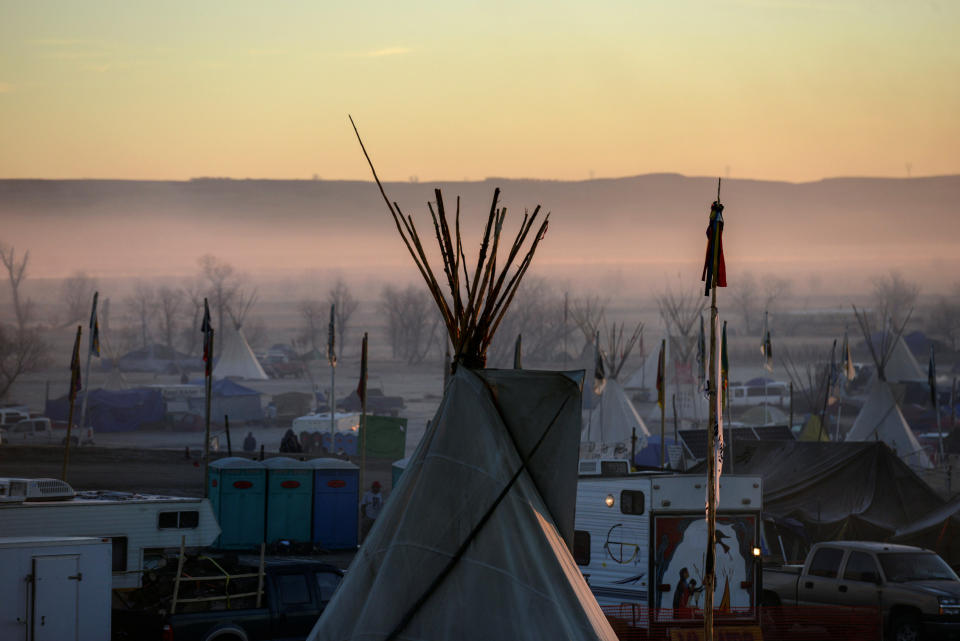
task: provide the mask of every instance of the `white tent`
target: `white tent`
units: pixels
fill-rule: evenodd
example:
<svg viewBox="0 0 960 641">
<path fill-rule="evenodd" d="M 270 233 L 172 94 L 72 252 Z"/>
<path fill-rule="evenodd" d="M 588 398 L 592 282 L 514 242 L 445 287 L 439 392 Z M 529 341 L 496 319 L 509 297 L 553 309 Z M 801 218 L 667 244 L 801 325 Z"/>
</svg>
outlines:
<svg viewBox="0 0 960 641">
<path fill-rule="evenodd" d="M 399 638 L 408 641 L 431 639 L 483 640 L 494 639 L 617 639 L 571 555 L 577 476 L 577 446 L 580 413 L 579 382 L 562 373 L 513 370 L 468 370 L 461 366 L 449 382 L 441 407 L 334 596 L 308 638 L 312 640 L 334 640 Z"/>
<path fill-rule="evenodd" d="M 866 400 L 851 429 L 846 436 L 846 441 L 884 441 L 908 464 L 915 468 L 931 468 L 933 464 L 917 440 L 899 408 L 889 384 L 875 377 L 872 383 Z"/>
<path fill-rule="evenodd" d="M 630 453 L 632 432 L 635 428 L 638 440 L 637 450 L 642 449 L 650 432 L 621 385 L 615 380 L 608 380 L 603 390 L 598 406 L 585 414 L 584 426 L 581 441 L 598 444 L 601 454 L 613 456 L 617 450 L 626 453 Z"/>
<path fill-rule="evenodd" d="M 228 327 L 225 331 L 220 354 L 214 366 L 213 375 L 218 378 L 232 377 L 253 380 L 265 380 L 269 378 L 255 356 L 241 329 L 235 329 Z"/>
<path fill-rule="evenodd" d="M 895 383 L 911 381 L 918 381 L 925 382 L 927 378 L 902 336 L 901 334 L 890 348 L 884 366 L 885 377 L 887 381 Z"/>
</svg>

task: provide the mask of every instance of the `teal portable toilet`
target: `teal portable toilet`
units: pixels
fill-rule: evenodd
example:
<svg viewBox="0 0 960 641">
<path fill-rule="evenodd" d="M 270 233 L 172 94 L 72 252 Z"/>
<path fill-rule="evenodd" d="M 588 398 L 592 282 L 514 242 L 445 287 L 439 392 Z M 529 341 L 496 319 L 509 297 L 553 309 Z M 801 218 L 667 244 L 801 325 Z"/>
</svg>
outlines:
<svg viewBox="0 0 960 641">
<path fill-rule="evenodd" d="M 391 465 L 392 479 L 391 490 L 396 489 L 402 475 L 407 467 L 410 458 L 408 457 L 396 461 Z"/>
<path fill-rule="evenodd" d="M 359 494 L 359 467 L 347 461 L 333 458 L 318 458 L 308 462 L 314 470 L 313 525 L 312 541 L 327 549 L 356 549 L 358 542 Z"/>
<path fill-rule="evenodd" d="M 266 467 L 258 461 L 237 457 L 229 457 L 210 462 L 208 474 L 208 486 L 211 505 L 221 529 L 221 534 L 214 546 L 223 549 L 254 549 L 264 541 L 264 522 L 266 502 Z"/>
<path fill-rule="evenodd" d="M 313 468 L 309 463 L 286 457 L 276 457 L 263 461 L 267 470 L 266 543 L 272 543 L 282 540 L 297 542 L 309 542 L 311 538 L 311 515 L 313 504 Z"/>
</svg>

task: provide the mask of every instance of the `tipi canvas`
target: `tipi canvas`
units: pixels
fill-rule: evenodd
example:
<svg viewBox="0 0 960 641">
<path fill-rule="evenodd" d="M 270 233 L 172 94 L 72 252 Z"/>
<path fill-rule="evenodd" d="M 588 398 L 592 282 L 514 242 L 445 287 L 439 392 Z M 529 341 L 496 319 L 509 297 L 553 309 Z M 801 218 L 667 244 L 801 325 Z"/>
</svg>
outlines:
<svg viewBox="0 0 960 641">
<path fill-rule="evenodd" d="M 571 556 L 577 474 L 577 445 L 580 429 L 580 381 L 564 373 L 511 370 L 470 370 L 461 366 L 450 380 L 440 409 L 337 591 L 312 632 L 309 640 L 388 639 L 420 640 L 559 639 L 617 639 Z"/>
<path fill-rule="evenodd" d="M 621 385 L 615 380 L 608 380 L 602 394 L 598 405 L 587 413 L 582 441 L 595 443 L 600 447 L 596 448 L 604 456 L 614 457 L 618 453 L 629 454 L 632 434 L 635 428 L 638 440 L 637 449 L 642 449 L 650 432 Z"/>
<path fill-rule="evenodd" d="M 910 467 L 927 469 L 932 467 L 931 461 L 917 440 L 902 413 L 887 382 L 876 377 L 872 382 L 867 398 L 851 429 L 846 436 L 846 441 L 882 441 L 889 445 Z"/>
<path fill-rule="evenodd" d="M 269 378 L 255 356 L 241 329 L 235 329 L 231 327 L 226 331 L 222 349 L 213 371 L 214 377 L 219 378 L 233 377 L 250 380 L 265 380 Z"/>
</svg>

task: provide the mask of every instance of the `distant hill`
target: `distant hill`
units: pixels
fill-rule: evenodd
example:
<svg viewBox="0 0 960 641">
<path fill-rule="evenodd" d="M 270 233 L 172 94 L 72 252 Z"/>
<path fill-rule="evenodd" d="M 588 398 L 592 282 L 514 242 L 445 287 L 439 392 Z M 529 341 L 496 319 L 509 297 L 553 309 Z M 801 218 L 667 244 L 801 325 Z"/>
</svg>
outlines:
<svg viewBox="0 0 960 641">
<path fill-rule="evenodd" d="M 387 264 L 399 264 L 406 260 L 378 191 L 370 182 L 199 179 L 190 181 L 0 180 L 0 239 L 33 251 L 36 274 L 68 273 L 77 267 L 100 273 L 188 273 L 195 270 L 195 258 L 205 252 L 221 256 L 248 271 Z M 723 182 L 722 199 L 727 206 L 725 242 L 729 261 L 773 269 L 775 265 L 837 260 L 895 265 L 912 261 L 954 260 L 960 231 L 960 175 L 912 179 L 840 178 L 804 183 L 728 179 Z M 700 261 L 709 205 L 716 193 L 716 178 L 656 174 L 575 182 L 497 179 L 440 184 L 451 216 L 460 195 L 466 228 L 478 226 L 487 213 L 494 187 L 502 188 L 502 202 L 517 215 L 538 203 L 551 212 L 551 226 L 541 259 L 552 264 L 634 262 L 664 265 Z M 387 193 L 407 214 L 413 214 L 424 234 L 430 234 L 426 202 L 433 199 L 433 183 L 387 183 Z"/>
</svg>

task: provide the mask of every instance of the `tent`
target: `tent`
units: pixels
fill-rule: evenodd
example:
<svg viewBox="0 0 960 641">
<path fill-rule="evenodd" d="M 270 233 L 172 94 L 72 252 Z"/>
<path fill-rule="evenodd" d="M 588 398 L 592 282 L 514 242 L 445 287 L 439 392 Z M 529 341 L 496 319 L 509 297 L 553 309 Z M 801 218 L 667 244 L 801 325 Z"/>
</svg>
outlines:
<svg viewBox="0 0 960 641">
<path fill-rule="evenodd" d="M 960 564 L 960 495 L 951 501 L 927 514 L 913 523 L 898 529 L 891 540 L 895 542 L 934 550 L 952 566 L 956 569 Z"/>
<path fill-rule="evenodd" d="M 759 441 L 737 440 L 724 460 L 724 473 L 729 473 L 732 463 L 738 475 L 757 475 L 762 477 L 764 511 L 780 517 L 792 518 L 802 522 L 813 541 L 836 540 L 886 540 L 899 529 L 913 523 L 944 504 L 941 498 L 884 443 L 831 443 L 788 441 Z M 693 472 L 702 472 L 704 467 L 701 463 Z"/>
<path fill-rule="evenodd" d="M 160 389 L 140 389 L 112 391 L 102 389 L 90 389 L 86 417 L 86 427 L 93 427 L 96 432 L 121 432 L 139 430 L 146 424 L 156 424 L 164 421 L 165 405 Z M 45 409 L 45 414 L 52 420 L 66 422 L 69 416 L 69 400 L 67 395 L 58 399 L 48 400 Z M 74 419 L 79 424 L 83 391 L 76 400 Z"/>
<path fill-rule="evenodd" d="M 218 378 L 232 377 L 251 380 L 265 380 L 269 378 L 255 356 L 241 329 L 235 329 L 229 325 L 225 332 L 221 350 L 213 371 L 213 375 Z"/>
<path fill-rule="evenodd" d="M 637 449 L 643 449 L 646 437 L 650 437 L 650 432 L 618 381 L 609 379 L 604 388 L 597 406 L 585 413 L 584 427 L 581 440 L 585 442 L 600 443 L 603 455 L 612 455 L 615 449 L 628 453 L 630 449 L 632 433 L 635 428 L 638 441 Z"/>
<path fill-rule="evenodd" d="M 932 467 L 931 460 L 918 441 L 903 415 L 894 397 L 889 384 L 878 377 L 873 380 L 866 400 L 851 429 L 846 436 L 846 441 L 883 441 L 893 449 L 905 462 L 914 467 L 928 469 Z"/>
<path fill-rule="evenodd" d="M 220 425 L 225 415 L 229 416 L 231 422 L 240 422 L 259 421 L 263 419 L 263 412 L 260 400 L 260 392 L 246 387 L 228 379 L 214 380 L 211 387 L 212 394 L 211 403 L 211 420 Z M 202 415 L 205 411 L 205 401 L 204 396 L 188 399 L 190 411 Z"/>
<path fill-rule="evenodd" d="M 115 363 L 109 358 L 103 358 L 102 369 L 106 371 L 112 369 L 114 365 L 122 371 L 127 372 L 178 373 L 182 371 L 197 371 L 203 368 L 203 360 L 178 352 L 163 344 L 155 343 L 144 348 L 132 351 L 118 358 Z"/>
<path fill-rule="evenodd" d="M 928 378 L 911 351 L 902 335 L 897 335 L 896 340 L 890 343 L 892 336 L 882 333 L 877 333 L 870 337 L 875 347 L 886 349 L 886 353 L 883 357 L 883 370 L 886 380 L 893 383 L 912 381 L 925 382 Z M 876 371 L 873 376 L 875 379 L 878 375 Z"/>
<path fill-rule="evenodd" d="M 510 370 L 470 370 L 460 366 L 449 382 L 441 406 L 370 533 L 308 639 L 331 640 L 401 638 L 411 641 L 425 639 L 617 639 L 571 555 L 577 475 L 577 444 L 580 428 L 580 380 L 563 373 Z"/>
</svg>

